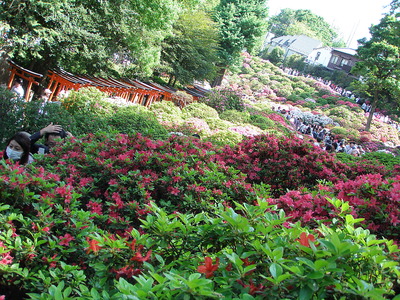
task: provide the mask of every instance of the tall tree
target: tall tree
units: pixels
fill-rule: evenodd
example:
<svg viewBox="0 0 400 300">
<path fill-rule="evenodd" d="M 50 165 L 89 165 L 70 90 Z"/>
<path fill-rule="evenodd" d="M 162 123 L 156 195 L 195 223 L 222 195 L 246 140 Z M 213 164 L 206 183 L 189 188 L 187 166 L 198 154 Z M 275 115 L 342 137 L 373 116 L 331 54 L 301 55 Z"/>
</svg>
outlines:
<svg viewBox="0 0 400 300">
<path fill-rule="evenodd" d="M 353 72 L 363 77 L 356 84 L 357 89 L 366 93 L 366 95 L 372 98 L 371 108 L 365 130 L 369 132 L 373 115 L 379 102 L 384 100 L 389 101 L 395 99 L 398 101 L 400 94 L 400 19 L 396 9 L 393 10 L 388 14 L 382 18 L 379 24 L 375 25 L 370 28 L 371 40 L 363 39 L 359 41 L 360 45 L 357 51 L 359 57 L 361 61 L 357 62 L 352 71 Z"/>
<path fill-rule="evenodd" d="M 104 74 L 104 72 L 112 72 L 115 63 L 121 63 L 118 59 L 122 57 L 130 72 L 143 76 L 151 74 L 152 69 L 159 61 L 162 40 L 170 31 L 180 12 L 181 5 L 196 2 L 198 0 L 127 0 L 106 0 L 102 1 L 92 0 L 15 0 L 11 1 L 0 1 L 0 18 L 9 28 L 6 35 L 9 43 L 7 49 L 10 56 L 25 66 L 39 72 L 55 67 L 62 67 L 73 72 L 96 74 Z"/>
<path fill-rule="evenodd" d="M 216 7 L 215 20 L 219 25 L 220 47 L 219 55 L 220 59 L 220 76 L 214 81 L 213 85 L 219 85 L 227 68 L 236 62 L 239 57 L 241 52 L 245 50 L 252 52 L 258 44 L 261 38 L 266 31 L 266 26 L 267 8 L 266 4 L 267 0 L 221 0 L 219 5 Z"/>
<path fill-rule="evenodd" d="M 332 46 L 333 44 L 338 42 L 337 39 L 338 35 L 334 28 L 330 25 L 321 17 L 313 13 L 309 10 L 299 9 L 301 10 L 295 10 L 287 8 L 282 10 L 278 15 L 271 17 L 269 21 L 270 31 L 272 33 L 277 37 L 287 35 L 298 35 L 302 34 L 321 41 L 328 46 Z"/>
<path fill-rule="evenodd" d="M 218 59 L 217 54 L 218 42 L 217 44 L 218 33 L 215 24 L 203 9 L 197 11 L 189 11 L 181 15 L 179 20 L 173 25 L 173 34 L 164 40 L 161 58 L 163 65 L 163 69 L 170 74 L 170 83 L 177 81 L 183 84 L 189 84 L 196 80 L 212 79 L 215 75 L 216 68 L 215 64 Z"/>
</svg>

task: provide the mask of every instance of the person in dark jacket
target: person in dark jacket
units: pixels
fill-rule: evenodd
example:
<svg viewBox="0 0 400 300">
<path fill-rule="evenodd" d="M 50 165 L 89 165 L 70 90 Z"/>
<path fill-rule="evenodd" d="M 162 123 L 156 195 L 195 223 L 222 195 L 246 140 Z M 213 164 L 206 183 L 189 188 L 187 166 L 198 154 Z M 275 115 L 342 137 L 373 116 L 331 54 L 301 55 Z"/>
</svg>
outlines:
<svg viewBox="0 0 400 300">
<path fill-rule="evenodd" d="M 60 138 L 64 139 L 67 137 L 67 133 L 62 129 L 61 125 L 54 125 L 52 123 L 35 133 L 30 136 L 31 146 L 31 153 L 36 154 L 36 153 L 45 154 L 49 153 L 51 148 L 56 145 L 55 138 Z M 37 143 L 44 135 L 44 144 L 37 144 Z"/>
</svg>

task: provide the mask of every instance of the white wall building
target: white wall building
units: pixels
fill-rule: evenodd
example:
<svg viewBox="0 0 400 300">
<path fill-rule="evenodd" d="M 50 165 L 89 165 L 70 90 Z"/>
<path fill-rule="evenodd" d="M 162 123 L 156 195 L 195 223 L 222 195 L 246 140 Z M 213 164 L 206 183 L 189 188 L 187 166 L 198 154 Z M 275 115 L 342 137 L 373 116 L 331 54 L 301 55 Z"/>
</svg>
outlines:
<svg viewBox="0 0 400 300">
<path fill-rule="evenodd" d="M 297 35 L 293 36 L 284 36 L 273 38 L 270 43 L 270 48 L 269 46 L 268 52 L 272 51 L 272 49 L 278 46 L 285 50 L 285 58 L 286 58 L 294 54 L 299 54 L 306 57 L 316 48 L 322 47 L 323 43 L 321 41 L 308 37 L 304 35 Z"/>
<path fill-rule="evenodd" d="M 308 56 L 306 62 L 312 65 L 321 65 L 325 67 L 327 67 L 332 55 L 331 53 L 333 48 L 329 47 L 319 47 L 321 48 L 316 48 L 312 50 L 310 54 Z"/>
</svg>

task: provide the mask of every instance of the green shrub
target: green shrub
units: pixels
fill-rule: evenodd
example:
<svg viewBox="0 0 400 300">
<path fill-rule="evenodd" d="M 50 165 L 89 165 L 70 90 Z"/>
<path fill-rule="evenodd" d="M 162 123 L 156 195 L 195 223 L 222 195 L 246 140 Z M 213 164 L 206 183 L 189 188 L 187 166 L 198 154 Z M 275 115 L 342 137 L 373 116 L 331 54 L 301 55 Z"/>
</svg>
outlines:
<svg viewBox="0 0 400 300">
<path fill-rule="evenodd" d="M 62 100 L 62 104 L 71 114 L 78 113 L 86 113 L 93 112 L 97 114 L 102 114 L 110 111 L 111 105 L 107 102 L 103 100 L 107 95 L 94 87 L 88 87 L 86 88 L 82 88 L 77 91 L 72 90 L 67 97 Z"/>
<path fill-rule="evenodd" d="M 336 127 L 338 126 L 334 127 L 329 131 L 333 134 L 336 135 L 346 136 L 348 134 L 348 130 L 342 127 Z"/>
<path fill-rule="evenodd" d="M 226 120 L 233 123 L 245 123 L 249 122 L 250 118 L 250 115 L 248 111 L 243 111 L 243 112 L 235 110 L 226 110 L 220 114 L 220 118 L 224 120 Z"/>
<path fill-rule="evenodd" d="M 177 106 L 171 101 L 158 101 L 160 102 L 155 102 L 151 104 L 150 109 L 156 115 L 164 114 L 168 115 L 172 115 L 178 117 L 182 116 L 181 115 L 181 109 Z"/>
<path fill-rule="evenodd" d="M 140 133 L 146 136 L 157 139 L 163 139 L 167 137 L 167 132 L 165 128 L 158 122 L 153 113 L 147 110 L 142 109 L 143 106 L 128 106 L 119 108 L 116 112 L 107 119 L 107 123 L 110 127 L 118 132 L 123 133 L 129 134 Z"/>
<path fill-rule="evenodd" d="M 317 105 L 319 106 L 323 106 L 329 103 L 328 102 L 326 99 L 320 98 L 318 99 L 317 100 Z"/>
<path fill-rule="evenodd" d="M 393 169 L 396 165 L 399 166 L 400 164 L 400 156 L 394 156 L 394 155 L 390 153 L 380 152 L 371 152 L 369 153 L 365 153 L 362 157 L 369 160 L 373 161 L 377 161 L 385 166 L 390 169 Z"/>
<path fill-rule="evenodd" d="M 218 111 L 213 108 L 203 103 L 196 102 L 188 105 L 183 108 L 182 111 L 184 118 L 188 118 L 193 117 L 204 119 L 211 118 L 219 118 Z"/>
<path fill-rule="evenodd" d="M 243 137 L 242 134 L 228 130 L 222 130 L 215 132 L 211 135 L 207 137 L 203 140 L 211 142 L 213 145 L 225 147 L 226 145 L 233 146 L 237 144 L 242 141 Z"/>
<path fill-rule="evenodd" d="M 358 162 L 362 160 L 362 158 L 361 157 L 353 156 L 353 155 L 342 152 L 343 153 L 336 153 L 336 157 L 342 162 L 348 165 L 353 165 L 353 164 Z"/>
<path fill-rule="evenodd" d="M 205 120 L 209 126 L 210 129 L 213 130 L 223 130 L 228 129 L 228 128 L 233 126 L 234 125 L 233 123 L 223 119 L 209 118 L 207 119 L 205 119 Z"/>
<path fill-rule="evenodd" d="M 36 132 L 45 127 L 51 123 L 57 124 L 62 126 L 64 130 L 71 132 L 74 135 L 78 135 L 88 133 L 89 128 L 85 125 L 87 120 L 83 120 L 84 124 L 78 124 L 78 118 L 70 113 L 58 102 L 50 102 L 46 103 L 39 101 L 32 101 L 25 104 L 24 109 L 24 117 L 23 126 L 24 130 L 30 133 Z M 93 113 L 87 113 L 85 115 L 88 120 Z M 105 129 L 101 126 L 97 126 L 100 128 Z M 94 127 L 92 123 L 90 127 Z M 78 111 L 78 115 L 80 114 Z"/>
<path fill-rule="evenodd" d="M 287 99 L 288 101 L 292 101 L 295 102 L 299 100 L 303 100 L 304 98 L 303 99 L 300 95 L 296 94 L 292 94 L 288 96 Z"/>
<path fill-rule="evenodd" d="M 261 111 L 261 112 L 269 114 L 274 112 L 274 111 L 271 107 L 271 102 L 267 101 L 259 101 L 261 102 L 252 103 L 248 103 L 247 110 L 248 111 L 250 112 Z"/>
<path fill-rule="evenodd" d="M 0 141 L 1 149 L 4 149 L 5 144 L 8 139 L 23 128 L 23 121 L 24 117 L 23 112 L 24 100 L 16 98 L 14 93 L 0 87 Z"/>
<path fill-rule="evenodd" d="M 250 116 L 250 119 L 249 123 L 260 128 L 260 129 L 265 130 L 276 127 L 276 123 L 274 121 L 267 117 L 260 115 L 254 114 Z"/>
</svg>

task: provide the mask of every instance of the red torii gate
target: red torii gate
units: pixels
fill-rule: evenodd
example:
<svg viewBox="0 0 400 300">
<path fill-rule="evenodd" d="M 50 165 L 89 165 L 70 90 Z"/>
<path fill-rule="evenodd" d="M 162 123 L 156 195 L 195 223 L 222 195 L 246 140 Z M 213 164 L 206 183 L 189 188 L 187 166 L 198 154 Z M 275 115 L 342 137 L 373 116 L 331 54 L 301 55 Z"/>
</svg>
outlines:
<svg viewBox="0 0 400 300">
<path fill-rule="evenodd" d="M 48 101 L 51 101 L 57 98 L 61 92 L 67 92 L 70 90 L 78 90 L 83 87 L 93 86 L 111 96 L 119 96 L 127 101 L 143 105 L 148 107 L 154 102 L 163 100 L 172 101 L 173 95 L 176 91 L 175 89 L 151 82 L 147 83 L 137 80 L 125 79 L 121 80 L 100 78 L 83 75 L 77 75 L 61 70 L 49 70 L 47 75 L 50 80 L 46 88 L 52 91 Z M 11 61 L 8 62 L 12 65 L 11 73 L 12 72 L 8 85 L 9 90 L 16 75 L 28 81 L 28 85 L 25 98 L 28 102 L 32 84 L 39 85 L 39 82 L 34 79 L 38 78 L 42 78 L 43 75 L 27 70 L 17 65 Z"/>
<path fill-rule="evenodd" d="M 8 60 L 8 64 L 9 63 L 11 67 L 10 72 L 11 70 L 11 73 L 7 86 L 8 89 L 11 89 L 15 78 L 15 76 L 17 76 L 21 78 L 26 80 L 28 83 L 25 93 L 25 101 L 29 101 L 32 87 L 33 84 L 38 85 L 41 83 L 38 80 L 42 78 L 44 76 L 41 74 L 39 74 L 23 68 L 15 63 L 11 60 Z"/>
<path fill-rule="evenodd" d="M 59 95 L 61 91 L 67 91 L 72 89 L 77 90 L 82 87 L 89 86 L 91 85 L 90 81 L 79 78 L 72 74 L 64 71 L 57 72 L 52 70 L 48 70 L 48 76 L 50 80 L 47 87 L 49 89 L 52 91 L 51 95 L 49 98 L 49 102 L 55 98 Z"/>
</svg>

